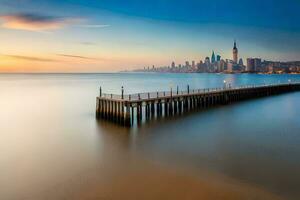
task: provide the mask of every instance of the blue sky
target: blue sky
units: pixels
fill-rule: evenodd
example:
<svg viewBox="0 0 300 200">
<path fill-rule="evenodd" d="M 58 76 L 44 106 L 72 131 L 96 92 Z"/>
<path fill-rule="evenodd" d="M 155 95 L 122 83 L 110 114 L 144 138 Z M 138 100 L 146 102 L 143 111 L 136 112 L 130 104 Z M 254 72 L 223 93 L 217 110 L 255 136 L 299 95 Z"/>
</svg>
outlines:
<svg viewBox="0 0 300 200">
<path fill-rule="evenodd" d="M 231 58 L 232 40 L 237 39 L 240 56 L 244 59 L 248 57 L 259 57 L 272 60 L 300 60 L 300 17 L 298 13 L 300 9 L 300 0 L 280 1 L 266 0 L 262 1 L 252 0 L 239 1 L 235 0 L 223 1 L 219 0 L 213 1 L 188 0 L 184 1 L 174 0 L 154 0 L 150 1 L 130 0 L 43 0 L 0 0 L 0 36 L 5 43 L 0 48 L 0 54 L 11 58 L 23 60 L 18 62 L 8 61 L 0 63 L 7 70 L 10 64 L 19 66 L 26 72 L 26 62 L 36 62 L 42 72 L 55 70 L 64 71 L 113 71 L 128 68 L 135 68 L 153 64 L 158 65 L 167 65 L 173 60 L 177 63 L 181 63 L 187 60 L 194 60 L 198 61 L 208 55 L 214 50 L 224 58 Z M 51 63 L 46 63 L 46 60 L 55 61 L 56 65 L 61 67 L 51 68 Z"/>
</svg>

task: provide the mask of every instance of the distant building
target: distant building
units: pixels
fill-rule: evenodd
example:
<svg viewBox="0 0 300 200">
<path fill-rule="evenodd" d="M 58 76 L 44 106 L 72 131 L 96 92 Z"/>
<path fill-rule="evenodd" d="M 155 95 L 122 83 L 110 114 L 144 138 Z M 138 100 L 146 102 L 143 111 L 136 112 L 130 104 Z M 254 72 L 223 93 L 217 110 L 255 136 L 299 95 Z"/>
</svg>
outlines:
<svg viewBox="0 0 300 200">
<path fill-rule="evenodd" d="M 196 67 L 195 61 L 192 61 L 192 68 L 195 69 Z"/>
<path fill-rule="evenodd" d="M 247 60 L 247 64 L 246 71 L 251 72 L 256 72 L 261 70 L 262 63 L 260 58 L 248 58 Z"/>
<path fill-rule="evenodd" d="M 206 67 L 209 67 L 210 65 L 210 58 L 208 57 L 206 57 L 205 60 Z"/>
<path fill-rule="evenodd" d="M 215 63 L 216 61 L 215 55 L 214 51 L 212 51 L 211 62 L 211 63 Z"/>
<path fill-rule="evenodd" d="M 226 67 L 226 62 L 222 59 L 220 62 L 220 69 L 221 73 L 222 71 L 226 71 L 225 70 L 227 66 Z"/>
<path fill-rule="evenodd" d="M 189 67 L 190 66 L 189 61 L 186 61 L 185 64 L 186 67 Z"/>
<path fill-rule="evenodd" d="M 254 63 L 254 59 L 252 58 L 247 58 L 247 62 L 246 71 L 249 72 L 254 72 L 255 70 Z"/>
<path fill-rule="evenodd" d="M 175 68 L 175 62 L 172 62 L 171 67 L 174 68 Z"/>
<path fill-rule="evenodd" d="M 240 57 L 238 65 L 239 64 L 241 66 L 245 65 L 243 63 L 243 59 L 241 58 Z"/>
<path fill-rule="evenodd" d="M 255 58 L 254 61 L 255 71 L 260 71 L 261 67 L 261 63 L 262 63 L 260 58 Z"/>
<path fill-rule="evenodd" d="M 237 64 L 238 62 L 238 50 L 236 45 L 236 41 L 234 41 L 233 54 L 233 60 L 234 64 Z"/>
<path fill-rule="evenodd" d="M 205 63 L 211 64 L 210 63 L 210 58 L 208 57 L 205 58 Z"/>
<path fill-rule="evenodd" d="M 233 71 L 234 64 L 233 61 L 231 61 L 227 63 L 227 72 L 232 73 Z"/>
<path fill-rule="evenodd" d="M 217 62 L 221 61 L 221 56 L 219 55 L 215 56 L 217 57 Z"/>
</svg>

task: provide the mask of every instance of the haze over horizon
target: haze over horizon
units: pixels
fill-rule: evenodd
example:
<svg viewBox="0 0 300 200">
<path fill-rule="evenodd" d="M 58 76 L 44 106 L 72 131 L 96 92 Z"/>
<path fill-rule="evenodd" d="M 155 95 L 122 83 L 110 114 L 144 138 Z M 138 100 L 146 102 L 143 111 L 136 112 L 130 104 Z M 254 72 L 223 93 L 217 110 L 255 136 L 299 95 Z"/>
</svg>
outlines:
<svg viewBox="0 0 300 200">
<path fill-rule="evenodd" d="M 185 60 L 203 60 L 206 56 L 210 56 L 212 49 L 223 58 L 231 58 L 233 39 L 237 40 L 240 55 L 244 60 L 248 57 L 259 57 L 266 60 L 283 61 L 293 61 L 300 60 L 300 28 L 298 11 L 300 7 L 300 0 L 282 1 L 267 1 L 249 0 L 243 1 L 231 0 L 225 1 L 217 0 L 213 2 L 207 0 L 203 1 L 191 0 L 184 1 L 174 0 L 150 1 L 122 0 L 67 0 L 63 1 L 55 0 L 14 0 L 0 0 L 0 72 L 107 72 L 138 68 L 150 65 L 168 65 L 173 61 L 183 64 Z"/>
</svg>

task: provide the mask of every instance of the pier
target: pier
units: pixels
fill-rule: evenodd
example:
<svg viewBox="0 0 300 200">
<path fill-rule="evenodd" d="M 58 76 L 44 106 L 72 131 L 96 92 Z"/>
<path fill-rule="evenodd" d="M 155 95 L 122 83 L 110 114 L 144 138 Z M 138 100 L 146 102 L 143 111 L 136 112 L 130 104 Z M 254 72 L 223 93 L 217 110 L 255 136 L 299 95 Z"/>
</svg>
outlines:
<svg viewBox="0 0 300 200">
<path fill-rule="evenodd" d="M 215 88 L 203 89 L 190 89 L 188 85 L 186 91 L 179 91 L 178 87 L 173 91 L 154 92 L 131 94 L 124 94 L 124 89 L 122 86 L 120 94 L 112 94 L 102 93 L 102 89 L 100 86 L 100 93 L 96 100 L 96 119 L 107 120 L 122 126 L 126 126 L 130 127 L 136 124 L 156 118 L 165 117 L 171 117 L 192 111 L 204 109 L 215 106 L 228 104 L 243 100 L 280 94 L 288 92 L 299 91 L 300 89 L 300 83 L 289 83 L 265 85 Z"/>
</svg>

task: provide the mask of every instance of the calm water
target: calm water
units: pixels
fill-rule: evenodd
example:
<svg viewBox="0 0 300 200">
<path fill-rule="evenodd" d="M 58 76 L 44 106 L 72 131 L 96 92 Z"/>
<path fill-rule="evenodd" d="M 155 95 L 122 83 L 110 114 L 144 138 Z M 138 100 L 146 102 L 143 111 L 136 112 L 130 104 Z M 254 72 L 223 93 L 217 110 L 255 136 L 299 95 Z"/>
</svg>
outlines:
<svg viewBox="0 0 300 200">
<path fill-rule="evenodd" d="M 95 100 L 100 84 L 105 92 L 119 93 L 122 85 L 127 93 L 163 90 L 178 86 L 184 90 L 189 83 L 191 88 L 222 87 L 225 79 L 233 85 L 259 84 L 285 82 L 290 79 L 300 81 L 300 75 L 229 75 L 207 74 L 43 74 L 14 75 L 2 74 L 0 81 L 0 200 L 85 199 L 91 200 L 102 199 L 235 199 L 300 199 L 300 117 L 300 92 L 293 93 L 247 101 L 190 114 L 177 118 L 150 122 L 138 128 L 130 129 L 115 126 L 109 123 L 95 121 Z"/>
</svg>

